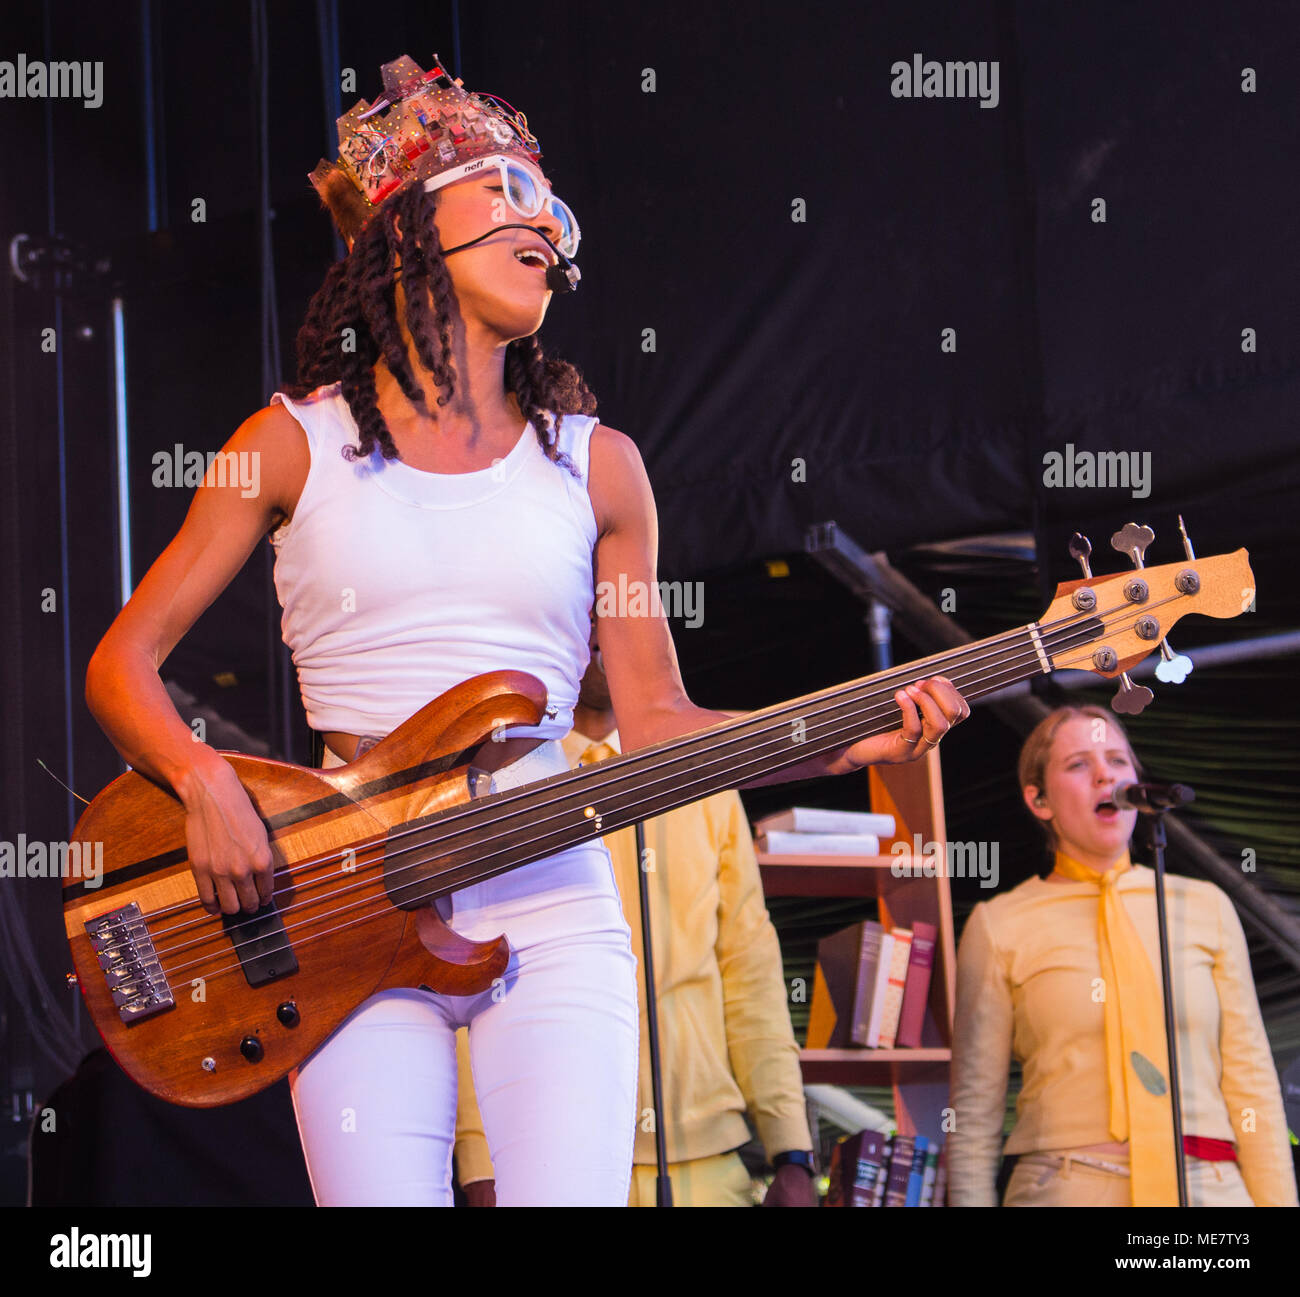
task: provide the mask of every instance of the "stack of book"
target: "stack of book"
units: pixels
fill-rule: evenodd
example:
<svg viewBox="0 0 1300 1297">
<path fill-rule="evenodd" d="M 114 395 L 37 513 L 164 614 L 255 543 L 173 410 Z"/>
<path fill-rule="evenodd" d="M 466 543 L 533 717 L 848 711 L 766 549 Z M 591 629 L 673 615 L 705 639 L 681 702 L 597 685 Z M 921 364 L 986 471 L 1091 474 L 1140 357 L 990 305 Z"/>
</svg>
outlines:
<svg viewBox="0 0 1300 1297">
<path fill-rule="evenodd" d="M 755 824 L 755 848 L 759 853 L 775 855 L 878 855 L 881 840 L 894 837 L 897 828 L 893 815 L 799 807 L 793 808 L 764 818 Z"/>
<path fill-rule="evenodd" d="M 880 923 L 868 919 L 819 941 L 806 1044 L 808 1049 L 920 1047 L 938 930 L 932 924 L 917 920 L 911 929 L 895 928 L 886 932 Z"/>
<path fill-rule="evenodd" d="M 872 1130 L 864 1130 L 841 1141 L 832 1152 L 826 1206 L 943 1206 L 946 1192 L 946 1161 L 943 1147 L 922 1135 L 894 1135 Z"/>
</svg>

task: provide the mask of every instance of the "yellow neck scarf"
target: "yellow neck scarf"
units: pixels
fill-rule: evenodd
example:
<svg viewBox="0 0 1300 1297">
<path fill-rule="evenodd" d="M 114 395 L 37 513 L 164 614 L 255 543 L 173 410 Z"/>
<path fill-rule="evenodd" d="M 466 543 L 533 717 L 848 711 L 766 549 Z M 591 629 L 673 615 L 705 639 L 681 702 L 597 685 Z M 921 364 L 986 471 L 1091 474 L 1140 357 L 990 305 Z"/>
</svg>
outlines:
<svg viewBox="0 0 1300 1297">
<path fill-rule="evenodd" d="M 1058 851 L 1054 870 L 1068 879 L 1096 884 L 1100 893 L 1098 928 L 1100 962 L 1103 984 L 1111 1137 L 1130 1144 L 1131 1192 L 1133 1206 L 1177 1206 L 1178 1195 L 1167 1050 L 1160 981 L 1148 957 L 1136 927 L 1120 897 L 1116 882 L 1133 866 L 1127 851 L 1106 874 L 1100 875 Z"/>
</svg>

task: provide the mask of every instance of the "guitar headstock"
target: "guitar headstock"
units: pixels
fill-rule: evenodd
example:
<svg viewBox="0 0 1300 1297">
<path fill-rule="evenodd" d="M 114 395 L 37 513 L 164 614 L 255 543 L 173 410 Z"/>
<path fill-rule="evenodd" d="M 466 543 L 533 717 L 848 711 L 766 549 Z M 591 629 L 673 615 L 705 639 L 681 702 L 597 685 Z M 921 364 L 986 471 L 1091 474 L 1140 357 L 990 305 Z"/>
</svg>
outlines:
<svg viewBox="0 0 1300 1297">
<path fill-rule="evenodd" d="M 1251 608 L 1256 594 L 1247 550 L 1197 559 L 1184 530 L 1185 560 L 1154 567 L 1144 566 L 1145 550 L 1155 536 L 1149 528 L 1129 523 L 1111 538 L 1112 547 L 1131 558 L 1135 571 L 1093 576 L 1088 561 L 1092 546 L 1076 533 L 1069 548 L 1084 572 L 1083 578 L 1059 584 L 1055 597 L 1036 627 L 1052 669 L 1084 669 L 1108 678 L 1121 677 L 1122 686 L 1113 703 L 1116 711 L 1139 712 L 1152 698 L 1151 691 L 1128 680 L 1127 671 L 1158 649 L 1163 659 L 1157 673 L 1162 680 L 1179 683 L 1192 668 L 1189 659 L 1174 654 L 1167 638 L 1170 628 L 1184 616 L 1194 613 L 1223 619 L 1235 617 Z"/>
</svg>

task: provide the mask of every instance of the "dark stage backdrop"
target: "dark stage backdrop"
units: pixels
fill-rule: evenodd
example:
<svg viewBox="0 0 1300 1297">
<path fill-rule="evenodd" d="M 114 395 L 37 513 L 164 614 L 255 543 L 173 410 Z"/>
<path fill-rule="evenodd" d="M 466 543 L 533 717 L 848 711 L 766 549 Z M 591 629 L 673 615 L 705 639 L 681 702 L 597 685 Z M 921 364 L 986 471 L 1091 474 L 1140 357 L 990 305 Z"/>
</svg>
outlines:
<svg viewBox="0 0 1300 1297">
<path fill-rule="evenodd" d="M 156 454 L 218 448 L 283 377 L 291 377 L 295 327 L 336 246 L 305 175 L 334 145 L 335 112 L 379 91 L 379 65 L 405 51 L 426 67 L 436 50 L 476 89 L 496 92 L 528 112 L 556 188 L 583 222 L 580 293 L 552 304 L 543 339 L 584 368 L 607 421 L 638 442 L 657 492 L 663 577 L 703 582 L 703 626 L 674 626 L 691 693 L 704 705 L 752 707 L 868 669 L 860 609 L 799 554 L 808 525 L 833 518 L 865 547 L 887 549 L 931 593 L 956 589 L 956 618 L 983 634 L 1039 614 L 1052 584 L 1073 574 L 1063 546 L 1076 526 L 1092 534 L 1099 571 L 1119 566 L 1105 539 L 1130 517 L 1157 528 L 1152 562 L 1177 558 L 1175 514 L 1185 513 L 1201 554 L 1249 545 L 1261 591 L 1257 612 L 1238 622 L 1179 628 L 1179 648 L 1293 627 L 1298 319 L 1294 66 L 1300 18 L 1293 5 L 902 3 L 864 7 L 670 3 L 645 6 L 416 3 L 263 6 L 98 5 L 55 0 L 9 7 L 0 30 L 0 56 L 102 62 L 102 105 L 3 99 L 3 238 L 58 232 L 112 265 L 59 296 L 3 276 L 0 508 L 5 839 L 64 840 L 77 807 L 36 761 L 89 797 L 121 768 L 80 700 L 86 661 L 117 606 L 109 290 L 125 300 L 136 578 L 184 518 L 189 491 L 154 484 Z M 1179 695 L 1166 688 L 1141 728 L 1171 778 L 1194 749 L 1216 841 L 1266 846 L 1266 887 L 1294 890 L 1297 873 L 1294 673 L 1281 664 L 1198 675 Z M 163 672 L 185 717 L 205 718 L 210 742 L 305 758 L 303 723 L 286 676 L 266 553 L 260 552 L 169 659 Z M 35 948 L 4 997 L 2 1091 L 47 1097 L 91 1041 L 65 989 L 56 883 L 2 881 Z M 945 751 L 953 837 L 1022 842 L 1029 873 L 1030 839 L 1004 786 L 1014 764 L 1015 737 L 981 715 Z M 892 65 L 913 58 L 997 63 L 997 99 L 896 97 Z M 1008 529 L 1035 534 L 1037 565 L 936 560 L 918 545 Z M 1296 977 L 1256 943 L 1256 969 L 1275 1041 L 1295 1047 Z M 1048 483 L 1048 455 L 1080 465 L 1101 451 L 1121 452 L 1131 479 L 1110 488 Z M 270 263 L 260 253 L 258 101 L 265 100 Z M 848 781 L 810 796 L 851 801 L 864 790 Z M 765 790 L 748 801 L 757 812 L 789 796 Z M 348 67 L 356 90 L 335 94 Z"/>
</svg>

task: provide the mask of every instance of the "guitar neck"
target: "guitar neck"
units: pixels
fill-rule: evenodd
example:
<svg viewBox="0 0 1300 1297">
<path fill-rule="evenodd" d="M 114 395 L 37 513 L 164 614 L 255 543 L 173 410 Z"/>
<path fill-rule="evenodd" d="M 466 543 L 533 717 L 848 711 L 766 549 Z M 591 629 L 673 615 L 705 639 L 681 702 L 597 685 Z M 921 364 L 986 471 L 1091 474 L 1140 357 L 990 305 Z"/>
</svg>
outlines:
<svg viewBox="0 0 1300 1297">
<path fill-rule="evenodd" d="M 661 744 L 516 789 L 490 795 L 389 836 L 388 854 L 410 867 L 409 900 L 437 896 L 486 879 L 634 823 L 842 749 L 850 743 L 897 729 L 901 719 L 893 694 L 907 683 L 935 675 L 945 675 L 969 701 L 1054 669 L 1050 654 L 1097 639 L 1103 627 L 1097 618 L 1080 618 L 1047 633 L 1036 623 L 764 709 Z"/>
</svg>

